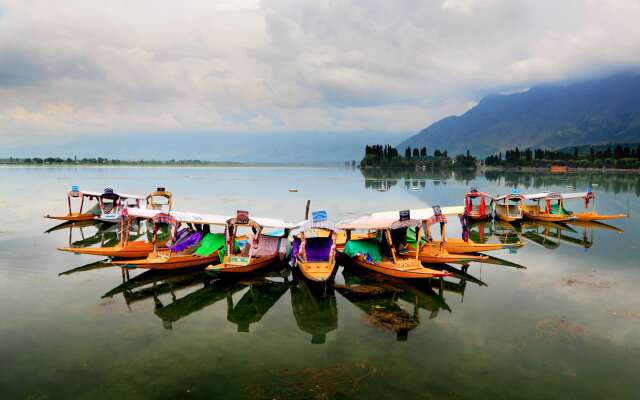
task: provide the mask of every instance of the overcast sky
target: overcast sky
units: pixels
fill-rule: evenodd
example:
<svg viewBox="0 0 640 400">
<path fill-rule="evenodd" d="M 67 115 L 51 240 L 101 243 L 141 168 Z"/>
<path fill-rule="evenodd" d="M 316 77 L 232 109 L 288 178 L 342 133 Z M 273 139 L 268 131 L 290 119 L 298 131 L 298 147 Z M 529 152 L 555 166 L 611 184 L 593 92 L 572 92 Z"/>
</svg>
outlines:
<svg viewBox="0 0 640 400">
<path fill-rule="evenodd" d="M 182 1 L 0 0 L 0 146 L 15 146 L 90 135 L 102 136 L 147 133 L 255 133 L 380 132 L 399 135 L 399 141 L 445 115 L 463 112 L 489 92 L 517 90 L 537 83 L 591 76 L 640 64 L 640 2 L 615 0 L 574 1 L 570 0 L 448 0 L 418 1 L 414 0 L 310 1 L 295 0 L 235 1 Z"/>
</svg>

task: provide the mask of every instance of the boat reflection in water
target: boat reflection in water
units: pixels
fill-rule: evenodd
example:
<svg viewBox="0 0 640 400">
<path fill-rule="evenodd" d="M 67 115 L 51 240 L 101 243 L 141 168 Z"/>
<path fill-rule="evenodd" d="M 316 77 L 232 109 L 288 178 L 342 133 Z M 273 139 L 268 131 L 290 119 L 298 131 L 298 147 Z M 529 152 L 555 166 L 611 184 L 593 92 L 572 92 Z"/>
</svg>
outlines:
<svg viewBox="0 0 640 400">
<path fill-rule="evenodd" d="M 468 272 L 469 265 L 463 265 L 459 268 L 444 264 L 431 266 L 452 273 L 449 277 L 440 279 L 404 280 L 361 269 L 348 263 L 341 266 L 341 284 L 322 286 L 310 285 L 296 269 L 292 271 L 279 265 L 270 270 L 258 271 L 252 274 L 232 279 L 215 277 L 205 273 L 200 266 L 177 271 L 167 270 L 147 270 L 131 278 L 132 269 L 118 268 L 122 276 L 122 283 L 104 294 L 101 298 L 111 298 L 121 295 L 129 309 L 134 302 L 153 301 L 155 315 L 161 319 L 165 329 L 173 329 L 174 323 L 190 315 L 222 301 L 226 301 L 226 320 L 237 326 L 237 332 L 250 332 L 251 325 L 260 322 L 269 311 L 280 301 L 289 290 L 292 314 L 300 331 L 310 336 L 310 344 L 325 344 L 328 335 L 338 329 L 338 305 L 337 296 L 341 296 L 365 314 L 364 320 L 371 325 L 386 331 L 395 332 L 399 341 L 407 340 L 409 332 L 421 325 L 421 311 L 426 312 L 429 319 L 435 318 L 443 311 L 452 312 L 445 299 L 445 293 L 453 293 L 461 296 L 462 301 L 468 283 L 487 286 Z M 63 272 L 67 274 L 106 267 L 110 265 L 106 260 Z"/>
<path fill-rule="evenodd" d="M 616 232 L 620 234 L 624 233 L 624 231 L 611 225 L 599 222 L 591 221 L 573 221 L 569 223 L 529 222 L 523 223 L 521 228 L 523 237 L 533 243 L 541 245 L 548 249 L 555 249 L 564 244 L 583 248 L 586 250 L 592 247 L 594 242 L 594 232 L 597 230 L 607 230 Z"/>
<path fill-rule="evenodd" d="M 231 291 L 229 291 L 226 297 L 227 303 L 227 320 L 232 323 L 237 324 L 237 332 L 249 332 L 251 324 L 259 322 L 264 316 L 278 301 L 287 291 L 290 285 L 289 280 L 286 276 L 282 282 L 269 279 L 265 277 L 256 277 L 256 278 L 241 281 L 248 289 L 242 296 L 238 302 L 234 303 Z"/>
<path fill-rule="evenodd" d="M 525 220 L 520 223 L 512 223 L 501 221 L 494 221 L 480 222 L 471 226 L 470 236 L 474 241 L 487 242 L 491 236 L 496 236 L 501 243 L 514 243 L 521 240 L 552 250 L 557 248 L 562 244 L 588 249 L 592 247 L 594 242 L 594 231 L 599 230 L 605 230 L 623 234 L 624 230 L 605 223 L 593 221 L 580 221 L 554 222 Z M 494 262 L 485 260 L 485 264 Z"/>
<path fill-rule="evenodd" d="M 445 290 L 453 288 L 464 293 L 465 279 L 460 279 L 461 288 L 456 284 L 452 284 L 445 279 L 425 279 L 418 282 L 389 277 L 374 272 L 364 271 L 349 265 L 343 269 L 344 285 L 335 285 L 337 291 L 345 298 L 366 314 L 365 320 L 374 326 L 384 330 L 395 332 L 398 341 L 407 341 L 408 333 L 419 325 L 421 320 L 420 309 L 427 311 L 430 319 L 436 318 L 442 309 L 451 313 L 451 309 L 446 302 L 443 295 Z M 409 309 L 404 309 L 402 302 L 410 305 Z"/>
<path fill-rule="evenodd" d="M 293 274 L 294 279 L 291 286 L 291 301 L 293 313 L 298 327 L 301 331 L 305 332 L 311 335 L 311 344 L 324 344 L 328 333 L 337 330 L 338 326 L 337 318 L 338 314 L 337 304 L 334 287 L 328 286 L 321 291 L 317 285 L 312 285 L 305 279 L 300 272 L 294 269 Z"/>
</svg>

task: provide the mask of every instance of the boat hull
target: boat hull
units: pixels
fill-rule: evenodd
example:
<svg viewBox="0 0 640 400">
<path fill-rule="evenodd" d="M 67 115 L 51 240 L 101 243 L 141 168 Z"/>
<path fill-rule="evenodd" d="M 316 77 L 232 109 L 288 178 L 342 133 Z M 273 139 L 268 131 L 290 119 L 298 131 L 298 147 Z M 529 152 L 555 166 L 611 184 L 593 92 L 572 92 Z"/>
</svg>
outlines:
<svg viewBox="0 0 640 400">
<path fill-rule="evenodd" d="M 406 263 L 411 265 L 405 266 L 399 265 L 389 261 L 384 261 L 375 264 L 367 261 L 363 256 L 358 256 L 350 259 L 354 264 L 360 267 L 364 268 L 387 275 L 399 278 L 410 279 L 423 279 L 428 278 L 443 277 L 451 275 L 449 272 L 436 270 L 423 267 L 418 260 L 415 260 L 418 263 Z M 403 259 L 401 262 L 414 261 L 412 260 Z"/>
<path fill-rule="evenodd" d="M 77 222 L 78 221 L 85 221 L 94 220 L 95 215 L 93 214 L 83 214 L 74 213 L 70 214 L 61 216 L 56 216 L 46 215 L 45 217 L 49 219 Z"/>
<path fill-rule="evenodd" d="M 156 255 L 150 255 L 146 258 L 140 259 L 121 261 L 117 261 L 111 262 L 116 265 L 135 268 L 156 269 L 165 269 L 165 270 L 186 268 L 191 267 L 210 264 L 219 261 L 219 257 L 217 251 L 212 255 L 204 257 L 188 254 L 190 255 L 182 255 L 180 254 L 168 256 L 164 256 L 160 254 Z"/>
<path fill-rule="evenodd" d="M 603 215 L 597 213 L 585 212 L 583 213 L 573 213 L 572 216 L 578 221 L 596 221 L 607 220 L 622 219 L 627 217 L 623 214 Z"/>
<path fill-rule="evenodd" d="M 490 219 L 492 215 L 488 214 L 480 215 L 481 214 L 469 213 L 471 214 L 467 214 L 467 217 L 472 220 L 477 221 L 485 221 Z"/>
<path fill-rule="evenodd" d="M 276 262 L 280 259 L 279 254 L 269 256 L 265 256 L 251 259 L 248 264 L 237 264 L 232 262 L 229 256 L 225 256 L 224 262 L 216 265 L 209 265 L 206 269 L 206 271 L 224 273 L 247 273 L 252 272 L 258 269 L 266 267 Z"/>
<path fill-rule="evenodd" d="M 465 263 L 475 261 L 481 261 L 488 258 L 488 256 L 480 255 L 460 254 L 450 253 L 446 251 L 441 251 L 438 249 L 430 249 L 428 245 L 420 251 L 419 259 L 421 262 L 434 264 L 451 263 Z M 415 258 L 416 254 L 415 250 L 410 250 L 409 252 L 405 253 L 408 258 Z M 438 243 L 436 246 L 440 246 Z"/>
<path fill-rule="evenodd" d="M 514 222 L 522 220 L 522 216 L 515 216 L 507 215 L 499 213 L 496 213 L 497 218 L 503 221 L 508 222 Z"/>
<path fill-rule="evenodd" d="M 523 246 L 521 242 L 512 244 L 496 243 L 477 243 L 456 238 L 448 238 L 445 243 L 445 248 L 448 252 L 456 254 L 474 253 L 492 251 L 505 249 L 516 248 Z"/>
<path fill-rule="evenodd" d="M 118 245 L 110 247 L 76 248 L 75 247 L 59 248 L 62 251 L 72 252 L 78 254 L 94 255 L 103 257 L 122 258 L 140 258 L 147 257 L 153 250 L 153 244 L 144 242 L 131 242 L 124 246 Z M 160 251 L 167 250 L 163 248 L 159 248 Z"/>
<path fill-rule="evenodd" d="M 568 216 L 557 214 L 548 214 L 528 213 L 528 212 L 524 214 L 525 219 L 526 218 L 539 221 L 552 222 L 562 222 L 571 221 L 577 219 L 573 216 Z"/>
<path fill-rule="evenodd" d="M 299 256 L 296 262 L 299 269 L 304 277 L 309 280 L 315 282 L 325 282 L 331 280 L 334 273 L 336 264 L 335 261 L 315 262 L 307 262 L 303 261 Z"/>
<path fill-rule="evenodd" d="M 560 222 L 571 221 L 576 219 L 574 215 L 558 214 L 553 214 L 545 212 L 541 210 L 535 205 L 528 205 L 522 207 L 523 217 L 525 218 L 533 220 L 551 222 Z"/>
</svg>

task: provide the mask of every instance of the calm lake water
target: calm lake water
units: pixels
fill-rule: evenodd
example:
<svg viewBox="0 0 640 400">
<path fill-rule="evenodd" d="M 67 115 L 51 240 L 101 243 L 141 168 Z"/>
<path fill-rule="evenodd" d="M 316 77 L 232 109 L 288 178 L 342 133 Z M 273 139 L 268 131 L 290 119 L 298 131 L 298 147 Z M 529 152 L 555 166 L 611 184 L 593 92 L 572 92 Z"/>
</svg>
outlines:
<svg viewBox="0 0 640 400">
<path fill-rule="evenodd" d="M 564 175 L 488 173 L 476 176 L 435 175 L 409 176 L 380 171 L 365 177 L 359 170 L 331 168 L 2 168 L 0 174 L 3 187 L 0 197 L 0 399 L 138 399 L 147 398 L 300 399 L 400 398 L 457 399 L 638 399 L 640 395 L 640 266 L 638 261 L 640 233 L 635 216 L 640 212 L 640 180 L 637 175 Z M 66 211 L 66 192 L 73 183 L 87 190 L 101 190 L 108 185 L 119 191 L 144 194 L 161 185 L 174 193 L 176 210 L 232 214 L 239 208 L 257 215 L 301 220 L 307 198 L 314 209 L 327 209 L 333 221 L 373 211 L 462 204 L 465 191 L 472 185 L 492 194 L 505 193 L 515 185 L 523 192 L 584 190 L 590 182 L 594 184 L 600 213 L 629 213 L 632 218 L 614 221 L 609 226 L 522 226 L 516 232 L 506 226 L 475 226 L 473 236 L 492 242 L 519 234 L 527 244 L 516 252 L 500 251 L 491 254 L 513 264 L 501 265 L 474 263 L 441 283 L 395 281 L 341 267 L 336 275 L 337 289 L 314 290 L 287 269 L 234 282 L 210 280 L 196 270 L 159 274 L 133 270 L 126 285 L 121 270 L 95 262 L 100 258 L 60 252 L 55 249 L 74 241 L 86 244 L 115 241 L 115 233 L 102 225 L 44 232 L 56 224 L 42 215 Z M 460 236 L 460 222 L 451 219 L 447 233 Z M 371 293 L 354 290 L 358 284 L 379 288 Z"/>
</svg>

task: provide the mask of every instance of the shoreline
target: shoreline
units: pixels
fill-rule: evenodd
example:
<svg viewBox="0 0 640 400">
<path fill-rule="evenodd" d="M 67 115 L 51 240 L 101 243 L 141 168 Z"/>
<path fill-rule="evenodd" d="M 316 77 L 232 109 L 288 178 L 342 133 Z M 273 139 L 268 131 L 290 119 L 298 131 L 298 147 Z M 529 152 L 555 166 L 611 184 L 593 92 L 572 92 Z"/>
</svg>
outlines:
<svg viewBox="0 0 640 400">
<path fill-rule="evenodd" d="M 72 167 L 81 168 L 85 167 L 92 168 L 108 168 L 129 167 L 152 168 L 162 167 L 165 168 L 232 168 L 236 167 L 240 168 L 244 167 L 257 168 L 263 167 L 270 168 L 316 168 L 339 167 L 344 167 L 344 164 L 339 162 L 333 163 L 244 163 L 240 162 L 200 163 L 185 163 L 181 164 L 175 163 L 161 163 L 163 162 L 154 163 L 150 162 L 146 163 L 127 163 L 125 162 L 112 164 L 108 163 L 101 164 L 97 163 L 45 163 L 41 164 L 31 163 L 4 163 L 0 162 L 0 167 L 22 167 L 45 168 L 65 168 Z"/>
<path fill-rule="evenodd" d="M 548 167 L 503 167 L 483 166 L 477 170 L 482 171 L 514 172 L 546 172 L 555 174 L 559 174 L 591 172 L 599 172 L 603 173 L 612 172 L 618 173 L 622 172 L 635 173 L 640 172 L 640 169 L 634 168 L 625 169 L 611 168 L 583 168 L 569 167 L 567 172 L 551 172 Z"/>
</svg>

